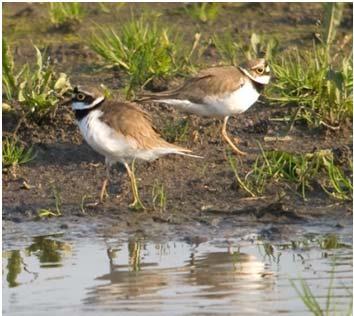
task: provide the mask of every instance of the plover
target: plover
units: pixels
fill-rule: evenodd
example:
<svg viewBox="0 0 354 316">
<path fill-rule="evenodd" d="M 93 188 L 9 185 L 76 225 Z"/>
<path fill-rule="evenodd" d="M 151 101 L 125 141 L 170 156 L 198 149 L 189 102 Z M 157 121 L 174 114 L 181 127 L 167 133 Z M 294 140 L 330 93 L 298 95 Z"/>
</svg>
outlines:
<svg viewBox="0 0 354 316">
<path fill-rule="evenodd" d="M 104 96 L 85 91 L 75 87 L 73 91 L 73 95 L 71 100 L 72 108 L 75 113 L 76 120 L 83 136 L 87 143 L 96 151 L 105 157 L 105 161 L 107 173 L 106 177 L 103 183 L 100 195 L 100 200 L 103 201 L 106 191 L 106 187 L 109 180 L 110 167 L 117 162 L 122 163 L 125 167 L 130 178 L 134 202 L 130 205 L 133 207 L 143 207 L 139 197 L 135 176 L 129 165 L 137 159 L 151 161 L 168 154 L 175 154 L 201 158 L 200 156 L 192 155 L 191 150 L 169 143 L 163 139 L 159 135 L 152 126 L 150 116 L 135 103 L 115 101 L 107 101 Z"/>
<path fill-rule="evenodd" d="M 237 154 L 245 155 L 245 153 L 236 147 L 229 137 L 226 129 L 228 120 L 231 115 L 243 113 L 255 103 L 259 97 L 263 89 L 270 82 L 270 69 L 265 59 L 261 58 L 247 61 L 239 66 L 227 66 L 215 67 L 202 70 L 198 75 L 185 81 L 183 85 L 173 90 L 164 92 L 152 93 L 147 92 L 140 94 L 137 100 L 141 102 L 149 102 L 149 101 L 168 104 L 182 111 L 192 113 L 200 116 L 224 118 L 221 133 L 223 138 Z"/>
</svg>

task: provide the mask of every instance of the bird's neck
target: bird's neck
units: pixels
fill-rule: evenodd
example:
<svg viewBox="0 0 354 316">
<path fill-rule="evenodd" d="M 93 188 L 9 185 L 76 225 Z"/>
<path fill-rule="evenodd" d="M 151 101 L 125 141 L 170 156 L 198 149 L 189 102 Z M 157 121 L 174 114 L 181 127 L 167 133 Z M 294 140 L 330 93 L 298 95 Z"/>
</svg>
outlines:
<svg viewBox="0 0 354 316">
<path fill-rule="evenodd" d="M 261 94 L 265 87 L 265 84 L 262 84 L 255 81 L 251 80 L 253 85 L 259 94 Z"/>
<path fill-rule="evenodd" d="M 97 109 L 102 105 L 103 101 L 90 108 L 79 109 L 75 109 L 74 111 L 76 120 L 79 121 L 86 117 L 89 113 Z"/>
</svg>

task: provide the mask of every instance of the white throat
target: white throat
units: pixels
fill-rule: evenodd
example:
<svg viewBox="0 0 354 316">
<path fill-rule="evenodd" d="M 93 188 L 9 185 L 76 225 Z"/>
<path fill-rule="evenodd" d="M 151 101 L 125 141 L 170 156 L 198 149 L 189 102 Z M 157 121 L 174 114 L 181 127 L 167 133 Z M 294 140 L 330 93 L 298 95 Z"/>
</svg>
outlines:
<svg viewBox="0 0 354 316">
<path fill-rule="evenodd" d="M 92 108 L 104 101 L 104 96 L 102 96 L 100 97 L 95 99 L 92 103 L 88 104 L 86 104 L 85 102 L 81 102 L 75 101 L 77 102 L 72 102 L 72 109 L 75 110 L 83 110 Z"/>
</svg>

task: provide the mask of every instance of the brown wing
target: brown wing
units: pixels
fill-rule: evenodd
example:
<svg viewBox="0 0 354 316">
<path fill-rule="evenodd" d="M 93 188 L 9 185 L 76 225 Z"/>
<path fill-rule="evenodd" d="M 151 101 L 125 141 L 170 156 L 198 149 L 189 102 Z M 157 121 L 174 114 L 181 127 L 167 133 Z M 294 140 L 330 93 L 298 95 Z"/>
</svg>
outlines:
<svg viewBox="0 0 354 316">
<path fill-rule="evenodd" d="M 106 102 L 101 106 L 104 113 L 102 120 L 107 123 L 110 127 L 114 128 L 117 132 L 122 134 L 126 137 L 132 139 L 137 144 L 139 149 L 152 149 L 158 147 L 167 147 L 179 149 L 183 152 L 190 152 L 190 150 L 171 144 L 161 138 L 159 134 L 155 130 L 152 125 L 151 118 L 148 113 L 139 108 L 138 106 L 133 103 L 119 102 Z"/>
<path fill-rule="evenodd" d="M 229 93 L 235 90 L 244 84 L 244 76 L 238 68 L 231 66 L 225 66 L 223 67 L 215 67 L 202 70 L 197 76 L 189 79 L 180 87 L 174 90 L 157 93 L 145 93 L 140 95 L 141 97 L 138 101 L 145 101 L 169 98 L 178 99 L 186 99 L 192 102 L 199 103 L 203 103 L 203 99 L 207 96 L 214 95 L 221 95 Z"/>
</svg>

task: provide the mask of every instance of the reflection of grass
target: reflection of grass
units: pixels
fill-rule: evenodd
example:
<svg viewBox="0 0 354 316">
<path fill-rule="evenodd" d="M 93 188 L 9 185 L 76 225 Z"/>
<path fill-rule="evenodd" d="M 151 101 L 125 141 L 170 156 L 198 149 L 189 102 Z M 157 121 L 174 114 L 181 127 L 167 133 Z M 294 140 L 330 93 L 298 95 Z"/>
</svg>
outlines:
<svg viewBox="0 0 354 316">
<path fill-rule="evenodd" d="M 137 241 L 133 239 L 130 239 L 128 242 L 129 261 L 129 265 L 133 272 L 139 272 L 141 269 L 141 252 L 142 246 L 143 246 L 141 241 Z"/>
<path fill-rule="evenodd" d="M 342 243 L 338 235 L 336 234 L 328 234 L 328 235 L 321 237 L 323 238 L 318 239 L 318 243 L 321 249 L 329 250 L 329 249 L 348 248 L 352 246 Z"/>
<path fill-rule="evenodd" d="M 10 138 L 6 138 L 3 142 L 2 147 L 2 160 L 3 166 L 7 167 L 8 166 L 14 166 L 22 164 L 29 162 L 35 158 L 35 154 L 33 152 L 32 148 L 26 149 L 25 147 L 15 140 Z"/>
<path fill-rule="evenodd" d="M 19 284 L 17 280 L 18 275 L 21 273 L 22 269 L 22 263 L 23 259 L 22 258 L 19 250 L 11 250 L 13 251 L 9 251 L 9 256 L 7 260 L 7 268 L 8 272 L 6 278 L 7 281 L 10 288 L 18 286 Z"/>
<path fill-rule="evenodd" d="M 235 159 L 229 155 L 229 161 L 231 168 L 234 172 L 236 180 L 240 187 L 252 196 L 261 195 L 268 184 L 276 182 L 285 181 L 291 184 L 295 184 L 296 189 L 300 191 L 303 198 L 306 199 L 306 193 L 311 187 L 311 183 L 315 181 L 319 181 L 324 191 L 333 197 L 340 200 L 350 200 L 352 197 L 352 182 L 343 172 L 340 167 L 335 165 L 332 152 L 323 150 L 312 153 L 298 154 L 280 151 L 265 151 L 260 147 L 262 152 L 256 159 L 250 171 L 242 178 L 239 173 Z"/>
</svg>

